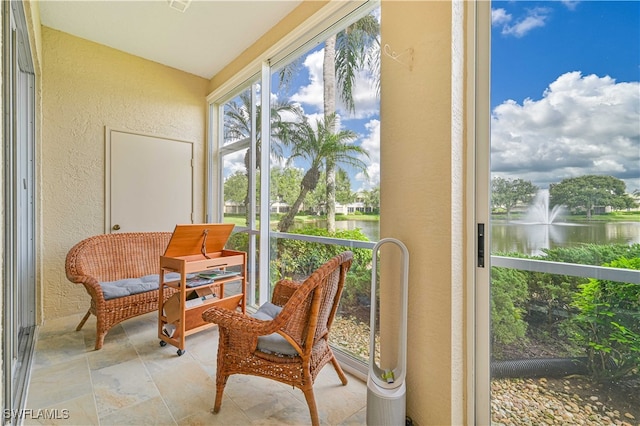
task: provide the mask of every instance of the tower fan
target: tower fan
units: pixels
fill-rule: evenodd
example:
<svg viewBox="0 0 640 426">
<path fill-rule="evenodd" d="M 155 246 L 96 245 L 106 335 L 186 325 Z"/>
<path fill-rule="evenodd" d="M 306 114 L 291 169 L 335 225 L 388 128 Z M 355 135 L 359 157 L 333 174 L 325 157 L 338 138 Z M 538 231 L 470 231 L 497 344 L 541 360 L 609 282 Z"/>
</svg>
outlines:
<svg viewBox="0 0 640 426">
<path fill-rule="evenodd" d="M 406 356 L 407 334 L 408 289 L 409 255 L 406 246 L 399 240 L 392 238 L 386 238 L 381 240 L 374 246 L 371 289 L 370 345 L 369 360 L 369 367 L 367 385 L 367 402 L 366 421 L 368 426 L 400 426 L 405 424 L 406 410 Z M 398 291 L 401 291 L 401 312 L 399 337 L 394 344 L 395 348 L 389 348 L 381 341 L 381 352 L 384 345 L 385 354 L 390 354 L 392 349 L 396 351 L 396 365 L 392 367 L 381 368 L 376 361 L 376 351 L 375 338 L 379 324 L 376 319 L 377 307 L 377 267 L 380 247 L 388 243 L 395 244 L 401 251 L 402 268 Z"/>
</svg>

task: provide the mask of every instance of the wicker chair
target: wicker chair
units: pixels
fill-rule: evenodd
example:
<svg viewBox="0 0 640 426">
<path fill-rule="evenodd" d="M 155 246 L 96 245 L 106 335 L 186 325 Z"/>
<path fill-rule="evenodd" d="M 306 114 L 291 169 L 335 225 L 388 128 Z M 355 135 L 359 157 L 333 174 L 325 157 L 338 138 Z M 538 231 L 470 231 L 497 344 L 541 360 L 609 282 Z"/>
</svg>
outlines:
<svg viewBox="0 0 640 426">
<path fill-rule="evenodd" d="M 344 252 L 330 260 L 319 268 L 302 283 L 282 279 L 275 286 L 271 303 L 283 308 L 272 321 L 262 320 L 220 308 L 211 308 L 202 314 L 203 320 L 219 324 L 219 343 L 217 359 L 216 390 L 214 413 L 219 411 L 227 378 L 233 374 L 246 374 L 269 378 L 301 389 L 305 396 L 313 425 L 319 425 L 319 418 L 313 391 L 313 383 L 319 372 L 328 362 L 332 363 L 343 385 L 348 382 L 328 343 L 329 333 L 343 288 L 346 274 L 351 265 L 353 257 L 352 252 Z M 259 350 L 258 336 L 267 336 L 273 333 L 283 336 L 295 350 L 292 356 Z"/>
<path fill-rule="evenodd" d="M 106 300 L 99 283 L 154 274 L 159 273 L 159 258 L 164 252 L 171 236 L 172 232 L 141 232 L 137 233 L 119 233 L 99 235 L 87 238 L 74 246 L 67 254 L 65 267 L 67 279 L 74 283 L 82 284 L 91 298 L 91 303 L 88 311 L 77 327 L 79 332 L 92 313 L 97 319 L 96 341 L 95 350 L 101 349 L 106 335 L 110 328 L 127 319 L 153 311 L 158 309 L 158 289 Z M 165 291 L 164 298 L 168 298 L 175 290 Z"/>
</svg>

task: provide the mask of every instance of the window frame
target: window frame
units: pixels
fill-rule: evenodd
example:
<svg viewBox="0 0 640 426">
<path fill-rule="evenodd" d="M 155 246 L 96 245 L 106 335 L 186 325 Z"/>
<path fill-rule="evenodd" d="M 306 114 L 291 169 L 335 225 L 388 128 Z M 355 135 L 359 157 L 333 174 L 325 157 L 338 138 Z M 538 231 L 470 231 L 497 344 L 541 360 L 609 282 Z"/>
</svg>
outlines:
<svg viewBox="0 0 640 426">
<path fill-rule="evenodd" d="M 246 89 L 248 82 L 259 76 L 261 81 L 261 105 L 270 105 L 271 83 L 271 69 L 280 66 L 325 40 L 330 35 L 337 32 L 361 18 L 380 5 L 379 0 L 366 0 L 354 2 L 329 2 L 326 6 L 300 26 L 286 36 L 211 93 L 207 98 L 208 106 L 207 174 L 206 209 L 205 216 L 208 221 L 221 221 L 223 217 L 223 184 L 222 157 L 232 149 L 231 145 L 222 147 L 223 133 L 223 104 Z M 257 289 L 259 293 L 259 304 L 266 302 L 270 294 L 269 272 L 270 258 L 270 241 L 272 237 L 279 238 L 288 235 L 269 230 L 268 226 L 256 229 L 255 208 L 249 226 L 241 230 L 248 232 L 251 238 L 260 237 L 258 250 L 258 276 L 268 278 L 259 282 L 256 290 L 255 273 L 250 273 L 247 300 L 254 301 Z M 270 136 L 270 108 L 262 108 L 261 129 L 261 165 L 270 164 L 271 143 Z M 362 379 L 366 378 L 366 363 L 360 362 L 347 354 L 335 353 L 341 362 L 345 363 L 346 370 Z M 269 183 L 270 173 L 260 173 L 260 200 L 269 200 Z M 269 203 L 260 202 L 260 218 L 269 218 L 270 213 Z M 343 241 L 356 247 L 364 247 L 363 242 Z M 320 238 L 313 238 L 319 242 L 331 243 Z M 371 242 L 365 245 L 373 249 L 375 243 Z M 249 261 L 249 267 L 254 268 L 256 264 Z M 257 306 L 247 306 L 250 310 Z"/>
</svg>

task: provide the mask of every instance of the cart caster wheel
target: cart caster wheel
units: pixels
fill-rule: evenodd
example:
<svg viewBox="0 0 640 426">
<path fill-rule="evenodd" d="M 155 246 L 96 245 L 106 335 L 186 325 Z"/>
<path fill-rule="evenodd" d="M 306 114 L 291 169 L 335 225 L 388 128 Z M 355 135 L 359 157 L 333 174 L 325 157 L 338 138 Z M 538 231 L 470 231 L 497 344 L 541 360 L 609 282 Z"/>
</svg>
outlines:
<svg viewBox="0 0 640 426">
<path fill-rule="evenodd" d="M 182 356 L 186 351 L 187 350 L 178 349 L 177 352 L 178 356 Z"/>
<path fill-rule="evenodd" d="M 162 348 L 163 347 L 167 345 L 167 342 L 166 342 L 162 340 L 159 342 L 159 344 Z"/>
</svg>

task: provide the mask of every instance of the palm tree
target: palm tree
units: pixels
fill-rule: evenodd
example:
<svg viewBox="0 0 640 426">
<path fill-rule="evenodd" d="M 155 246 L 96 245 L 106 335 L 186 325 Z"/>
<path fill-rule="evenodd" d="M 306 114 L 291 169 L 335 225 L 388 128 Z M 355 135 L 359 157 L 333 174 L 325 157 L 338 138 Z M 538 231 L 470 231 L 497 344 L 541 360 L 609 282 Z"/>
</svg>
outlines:
<svg viewBox="0 0 640 426">
<path fill-rule="evenodd" d="M 240 102 L 233 101 L 228 103 L 225 109 L 225 140 L 250 140 L 252 132 L 252 100 L 251 91 L 247 90 L 239 95 Z M 279 102 L 271 104 L 271 150 L 275 157 L 279 158 L 283 157 L 282 145 L 288 145 L 291 138 L 291 134 L 296 132 L 296 128 L 300 125 L 300 121 L 288 121 L 283 119 L 283 115 L 291 113 L 298 117 L 302 117 L 302 112 L 299 107 L 288 102 Z M 261 105 L 255 105 L 256 111 L 255 117 L 256 149 L 256 169 L 261 170 L 261 116 Z M 244 158 L 244 163 L 248 179 L 251 168 L 251 144 L 246 152 Z M 251 210 L 250 201 L 250 189 L 248 185 L 244 203 L 246 210 L 246 223 L 249 224 L 249 215 Z"/>
<path fill-rule="evenodd" d="M 296 158 L 306 159 L 310 164 L 309 168 L 305 174 L 300 185 L 300 192 L 287 214 L 279 221 L 278 228 L 280 232 L 287 232 L 293 224 L 294 218 L 298 212 L 307 194 L 316 188 L 321 174 L 321 168 L 330 157 L 337 164 L 345 164 L 366 172 L 366 164 L 360 159 L 362 155 L 367 155 L 366 150 L 358 146 L 350 144 L 357 136 L 355 132 L 348 130 L 344 130 L 337 132 L 330 130 L 335 128 L 336 115 L 334 114 L 317 121 L 315 130 L 306 120 L 300 127 L 293 140 L 293 150 L 288 160 L 289 164 Z"/>
<path fill-rule="evenodd" d="M 366 68 L 373 70 L 379 70 L 379 61 L 380 43 L 378 39 L 380 31 L 379 21 L 373 15 L 369 14 L 337 34 L 328 38 L 325 43 L 323 69 L 324 97 L 324 116 L 330 116 L 336 113 L 335 97 L 336 83 L 340 88 L 340 97 L 351 112 L 355 111 L 355 104 L 353 96 L 353 90 L 357 71 Z M 327 217 L 327 229 L 331 232 L 335 231 L 335 200 L 336 194 L 335 175 L 336 161 L 329 156 L 326 161 Z M 379 92 L 379 77 L 376 84 L 376 88 Z M 335 131 L 334 127 L 328 131 Z M 379 76 L 379 71 L 375 74 Z"/>
</svg>

